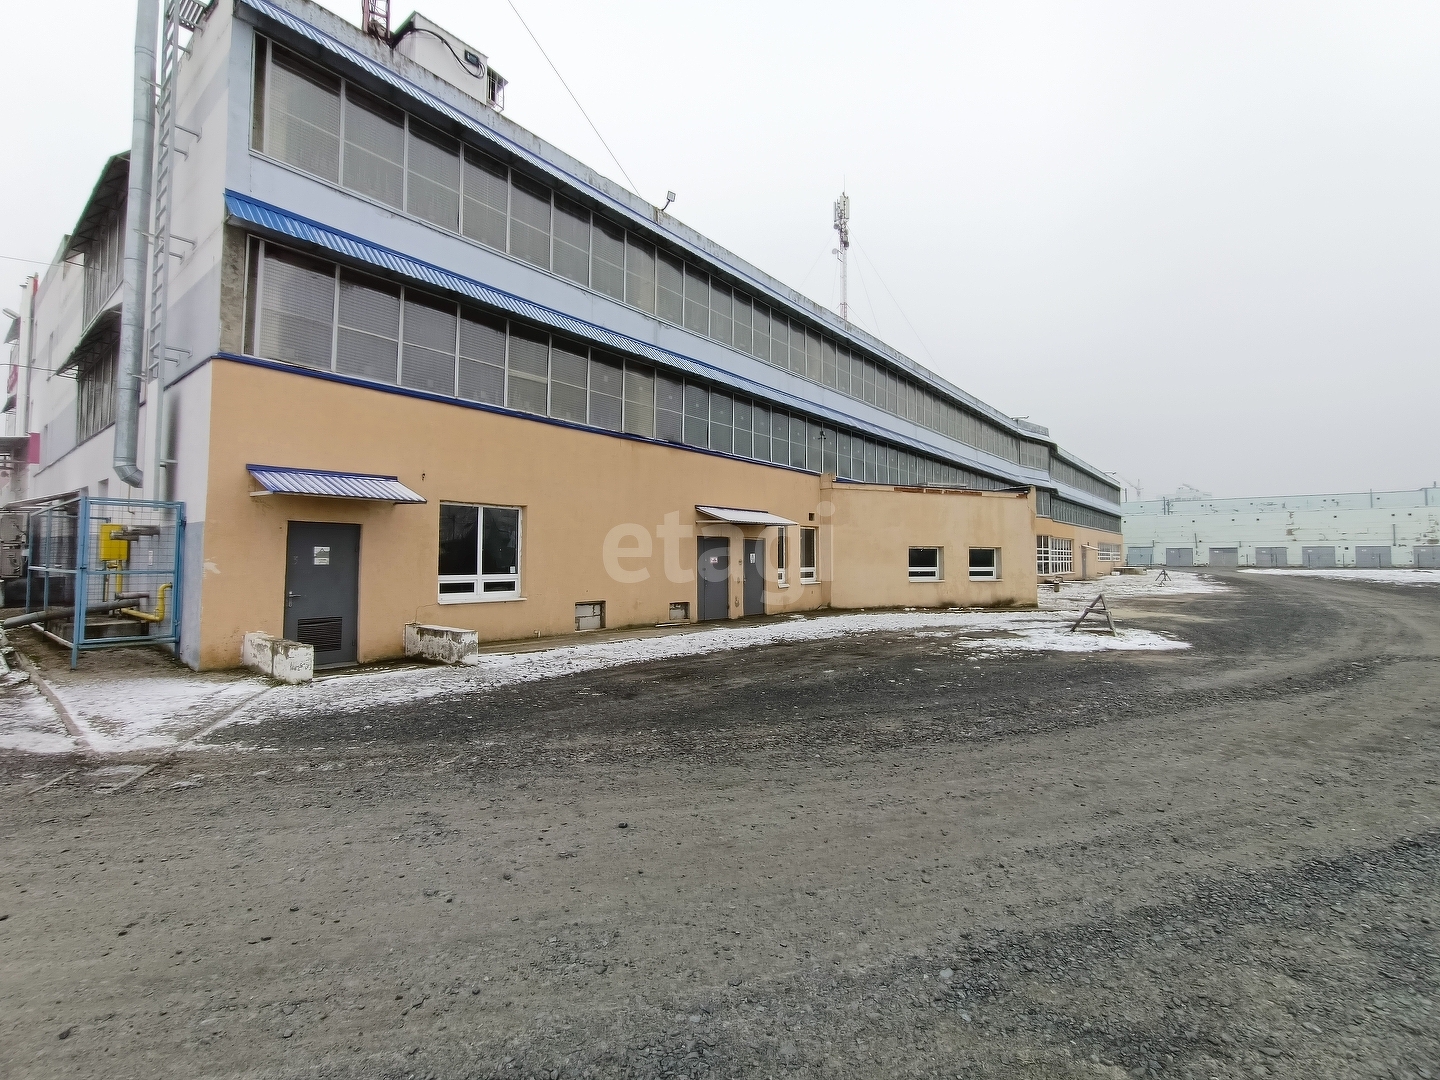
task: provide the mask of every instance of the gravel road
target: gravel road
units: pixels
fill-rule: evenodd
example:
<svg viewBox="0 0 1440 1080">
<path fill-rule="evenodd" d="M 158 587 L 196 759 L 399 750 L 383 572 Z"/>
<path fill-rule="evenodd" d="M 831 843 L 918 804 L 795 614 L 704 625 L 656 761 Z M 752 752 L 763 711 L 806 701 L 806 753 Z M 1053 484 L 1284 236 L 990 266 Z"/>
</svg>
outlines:
<svg viewBox="0 0 1440 1080">
<path fill-rule="evenodd" d="M 877 634 L 615 669 L 408 706 L 222 729 L 202 751 L 124 764 L 0 754 L 0 1074 L 18 1077 L 1038 1077 L 1440 1077 L 1440 1021 L 1436 1015 L 1440 914 L 1440 590 L 1243 573 L 1226 593 L 1118 604 L 1122 623 L 1174 634 L 1195 644 L 1183 653 L 973 656 L 934 634 Z"/>
</svg>

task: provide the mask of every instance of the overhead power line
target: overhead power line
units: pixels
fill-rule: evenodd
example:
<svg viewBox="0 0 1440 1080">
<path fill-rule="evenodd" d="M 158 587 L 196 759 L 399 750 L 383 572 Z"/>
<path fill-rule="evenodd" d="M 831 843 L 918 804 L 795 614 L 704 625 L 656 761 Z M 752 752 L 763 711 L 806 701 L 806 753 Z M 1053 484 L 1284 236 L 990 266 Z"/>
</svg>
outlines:
<svg viewBox="0 0 1440 1080">
<path fill-rule="evenodd" d="M 632 179 L 572 90 L 512 0 L 507 0 L 513 12 L 561 83 L 611 158 L 636 194 L 640 194 L 638 185 Z"/>
<path fill-rule="evenodd" d="M 935 358 L 892 292 L 889 288 L 878 268 L 861 246 L 857 242 L 855 246 L 865 259 L 894 305 L 912 332 L 917 342 L 925 352 L 932 365 L 937 365 Z"/>
</svg>

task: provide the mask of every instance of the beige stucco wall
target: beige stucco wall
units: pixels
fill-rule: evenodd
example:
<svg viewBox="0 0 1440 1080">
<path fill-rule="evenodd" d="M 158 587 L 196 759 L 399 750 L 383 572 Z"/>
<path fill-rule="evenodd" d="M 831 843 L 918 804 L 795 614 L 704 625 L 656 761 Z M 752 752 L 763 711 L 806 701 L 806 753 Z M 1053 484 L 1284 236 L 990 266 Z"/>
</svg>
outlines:
<svg viewBox="0 0 1440 1080">
<path fill-rule="evenodd" d="M 403 624 L 418 621 L 477 630 L 488 641 L 573 633 L 575 603 L 605 600 L 607 627 L 667 622 L 672 602 L 686 602 L 697 615 L 696 535 L 731 537 L 731 616 L 741 616 L 742 537 L 766 537 L 766 613 L 833 607 L 1034 604 L 1035 592 L 1033 501 L 1025 494 L 969 493 L 928 494 L 885 487 L 831 483 L 830 478 L 338 383 L 290 372 L 215 360 L 201 612 L 201 667 L 235 666 L 244 631 L 283 634 L 285 550 L 289 521 L 347 522 L 361 525 L 358 655 L 362 662 L 401 654 Z M 522 506 L 521 600 L 440 604 L 437 593 L 437 535 L 440 501 Z M 246 463 L 392 474 L 429 500 L 422 506 L 254 494 Z M 788 586 L 775 582 L 775 531 L 700 520 L 696 504 L 765 510 L 818 530 L 819 583 L 799 582 L 800 536 L 790 528 Z M 937 545 L 947 548 L 945 581 L 925 584 L 908 582 L 908 546 Z M 1001 581 L 970 582 L 968 546 L 1001 547 Z"/>
<path fill-rule="evenodd" d="M 1074 546 L 1072 575 L 1057 575 L 1071 579 L 1091 580 L 1110 575 L 1113 569 L 1121 565 L 1121 561 L 1103 562 L 1099 559 L 1099 545 L 1103 543 L 1120 546 L 1123 542 L 1121 534 L 1090 529 L 1044 518 L 1035 518 L 1035 535 L 1046 535 L 1072 539 Z"/>
<path fill-rule="evenodd" d="M 830 602 L 837 608 L 1017 605 L 1034 607 L 1036 596 L 1033 501 L 1028 493 L 918 490 L 837 483 L 830 489 L 831 557 Z M 910 546 L 943 547 L 943 581 L 911 582 L 907 571 Z M 995 581 L 971 581 L 968 572 L 970 547 L 988 547 L 1001 549 L 1000 579 Z"/>
<path fill-rule="evenodd" d="M 246 630 L 282 633 L 286 533 L 290 520 L 350 522 L 362 526 L 358 653 L 362 661 L 400 654 L 404 622 L 421 621 L 478 630 L 486 641 L 573 632 L 575 602 L 605 600 L 609 627 L 666 622 L 673 600 L 696 606 L 695 535 L 741 535 L 733 526 L 697 524 L 696 503 L 766 509 L 796 521 L 807 521 L 820 498 L 817 476 L 345 385 L 295 374 L 214 360 L 215 379 L 201 627 L 201 667 L 237 664 L 241 637 Z M 483 603 L 439 604 L 436 577 L 439 504 L 442 500 L 522 506 L 522 599 Z M 394 474 L 429 501 L 423 506 L 281 496 L 254 497 L 246 463 Z M 816 608 L 825 601 L 820 586 L 772 589 L 767 606 L 771 611 Z M 611 543 L 613 567 L 632 580 L 617 580 L 606 567 L 606 539 L 617 526 L 631 526 L 627 534 Z M 734 615 L 739 615 L 739 541 L 732 545 Z"/>
</svg>

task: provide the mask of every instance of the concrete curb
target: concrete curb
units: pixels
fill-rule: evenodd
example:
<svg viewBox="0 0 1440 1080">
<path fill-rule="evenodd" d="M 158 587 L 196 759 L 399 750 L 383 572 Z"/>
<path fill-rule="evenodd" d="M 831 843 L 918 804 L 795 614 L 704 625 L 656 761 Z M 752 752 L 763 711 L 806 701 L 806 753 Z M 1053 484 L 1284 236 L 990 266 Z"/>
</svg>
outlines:
<svg viewBox="0 0 1440 1080">
<path fill-rule="evenodd" d="M 38 667 L 25 653 L 21 647 L 12 640 L 15 655 L 20 664 L 30 676 L 31 680 L 56 711 L 67 731 L 80 745 L 82 753 L 89 757 L 99 757 L 85 732 L 75 720 L 55 690 L 43 676 Z"/>
<path fill-rule="evenodd" d="M 193 744 L 232 722 L 233 718 L 260 698 L 276 689 L 277 685 L 268 685 L 222 712 L 218 717 L 209 718 L 198 728 L 179 736 L 177 748 L 182 748 L 187 744 Z"/>
</svg>

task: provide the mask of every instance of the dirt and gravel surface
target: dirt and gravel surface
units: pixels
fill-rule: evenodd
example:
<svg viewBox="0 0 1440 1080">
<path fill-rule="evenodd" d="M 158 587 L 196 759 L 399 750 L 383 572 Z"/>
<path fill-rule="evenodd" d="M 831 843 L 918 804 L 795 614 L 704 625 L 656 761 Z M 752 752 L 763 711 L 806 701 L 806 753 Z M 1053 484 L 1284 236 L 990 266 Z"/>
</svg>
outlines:
<svg viewBox="0 0 1440 1080">
<path fill-rule="evenodd" d="M 223 729 L 200 751 L 121 765 L 11 754 L 0 757 L 0 1074 L 19 1077 L 1041 1077 L 1440 1077 L 1440 817 L 1440 590 L 1242 574 L 1224 594 L 1125 602 L 1118 618 L 1194 642 L 1188 653 L 974 656 L 935 633 L 877 634 L 621 668 L 412 705 Z"/>
</svg>

